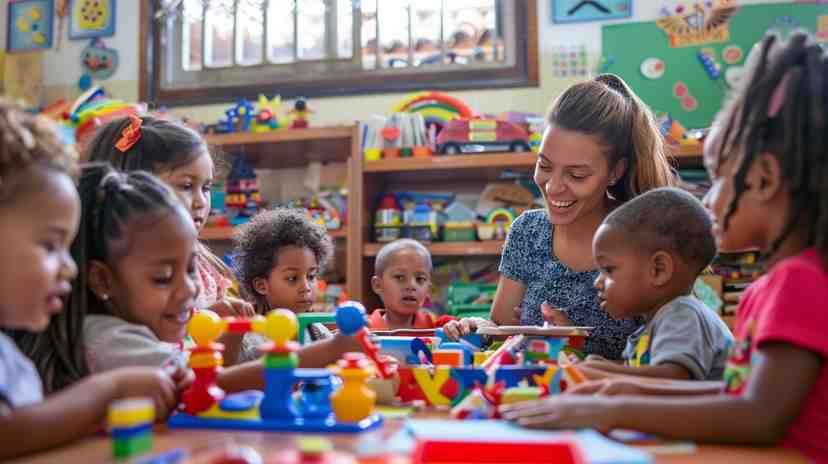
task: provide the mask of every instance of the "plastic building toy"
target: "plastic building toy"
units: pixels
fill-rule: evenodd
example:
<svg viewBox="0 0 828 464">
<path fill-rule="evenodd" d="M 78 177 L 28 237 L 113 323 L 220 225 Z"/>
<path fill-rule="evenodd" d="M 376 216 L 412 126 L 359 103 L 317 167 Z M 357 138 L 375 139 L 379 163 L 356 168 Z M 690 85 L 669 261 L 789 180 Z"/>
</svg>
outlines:
<svg viewBox="0 0 828 464">
<path fill-rule="evenodd" d="M 370 374 L 367 368 L 367 361 L 362 353 L 347 353 L 338 364 L 339 368 L 337 372 L 342 379 L 343 383 L 342 387 L 331 395 L 330 399 L 336 414 L 336 419 L 343 422 L 358 422 L 370 416 L 374 408 L 376 393 L 367 387 L 367 382 Z"/>
<path fill-rule="evenodd" d="M 188 324 L 188 331 L 197 346 L 191 350 L 190 365 L 197 378 L 183 396 L 183 410 L 170 418 L 169 427 L 278 431 L 327 432 L 358 432 L 381 426 L 382 416 L 373 413 L 373 399 L 370 395 L 358 396 L 366 392 L 357 385 L 350 390 L 346 401 L 332 400 L 339 397 L 332 394 L 336 375 L 328 369 L 312 369 L 298 368 L 297 343 L 292 340 L 298 329 L 297 317 L 289 310 L 277 309 L 268 313 L 266 317 L 258 316 L 251 319 L 221 318 L 209 311 L 198 311 Z M 264 335 L 272 341 L 259 348 L 263 354 L 265 388 L 264 392 L 254 390 L 227 395 L 215 384 L 216 375 L 222 363 L 222 346 L 214 341 L 225 332 L 242 333 L 253 331 Z M 366 317 L 355 302 L 337 310 L 337 324 L 344 333 L 357 336 L 370 355 L 371 342 L 365 333 Z M 338 372 L 345 380 L 355 381 L 368 376 L 367 371 L 356 372 L 364 367 L 362 353 L 346 355 L 346 366 Z M 296 401 L 292 394 L 297 385 L 301 385 L 299 397 Z M 379 372 L 386 372 L 389 367 L 378 364 Z"/>
<path fill-rule="evenodd" d="M 240 100 L 232 107 L 225 111 L 225 119 L 219 120 L 217 127 L 218 132 L 222 133 L 245 132 L 249 131 L 254 117 L 254 109 L 251 103 L 246 100 Z"/>
<path fill-rule="evenodd" d="M 474 119 L 470 120 L 451 120 L 436 138 L 436 151 L 442 154 L 477 153 L 494 152 L 522 152 L 530 150 L 529 134 L 527 130 L 515 124 L 505 121 L 490 119 Z"/>
<path fill-rule="evenodd" d="M 113 441 L 113 457 L 117 459 L 128 458 L 151 451 L 153 446 L 152 435 L 152 427 L 155 417 L 155 409 L 153 401 L 148 398 L 133 398 L 114 402 L 110 405 L 108 415 L 108 425 Z"/>
<path fill-rule="evenodd" d="M 574 441 L 566 439 L 551 441 L 538 441 L 534 442 L 524 441 L 508 442 L 500 440 L 494 441 L 482 441 L 423 440 L 418 441 L 411 463 L 416 464 L 440 463 L 445 464 L 490 463 L 506 464 L 531 462 L 536 463 L 575 464 L 583 464 L 587 462 L 579 445 Z"/>
<path fill-rule="evenodd" d="M 251 123 L 251 131 L 256 133 L 261 132 L 267 132 L 284 127 L 284 123 L 279 121 L 278 114 L 281 103 L 281 99 L 279 95 L 274 96 L 272 100 L 263 95 L 259 95 L 258 102 L 258 111 Z"/>
<path fill-rule="evenodd" d="M 289 113 L 291 120 L 290 129 L 305 128 L 309 127 L 308 114 L 314 112 L 307 106 L 307 101 L 303 98 L 298 98 L 294 103 L 294 107 Z"/>
<path fill-rule="evenodd" d="M 382 199 L 375 213 L 374 229 L 375 233 L 375 240 L 380 243 L 393 241 L 400 238 L 402 222 L 400 209 L 393 195 L 385 195 Z"/>
<path fill-rule="evenodd" d="M 255 172 L 246 162 L 242 155 L 237 155 L 234 159 L 232 164 L 231 171 L 227 178 L 226 185 L 225 207 L 233 225 L 238 225 L 247 221 L 257 213 L 262 201 L 259 189 L 259 181 Z"/>
</svg>

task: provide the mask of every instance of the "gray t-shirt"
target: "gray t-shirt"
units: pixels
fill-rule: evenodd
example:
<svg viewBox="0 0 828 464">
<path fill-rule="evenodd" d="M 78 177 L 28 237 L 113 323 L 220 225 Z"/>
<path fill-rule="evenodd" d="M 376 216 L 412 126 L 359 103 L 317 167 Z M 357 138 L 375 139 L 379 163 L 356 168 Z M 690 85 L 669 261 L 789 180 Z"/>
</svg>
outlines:
<svg viewBox="0 0 828 464">
<path fill-rule="evenodd" d="M 623 355 L 626 364 L 631 366 L 658 365 L 670 362 L 686 367 L 694 380 L 720 380 L 723 374 L 729 347 L 734 340 L 731 332 L 718 315 L 708 308 L 699 300 L 691 296 L 681 296 L 671 301 L 658 310 L 651 320 L 640 328 L 629 337 Z"/>
<path fill-rule="evenodd" d="M 87 315 L 84 320 L 84 337 L 86 345 L 87 362 L 92 373 L 102 372 L 125 366 L 140 366 L 161 367 L 169 364 L 186 366 L 186 353 L 182 351 L 180 344 L 173 344 L 160 341 L 154 333 L 148 327 L 137 324 L 132 324 L 122 319 L 107 315 Z"/>
<path fill-rule="evenodd" d="M 14 408 L 40 403 L 43 399 L 43 391 L 41 379 L 35 367 L 29 358 L 20 352 L 13 340 L 4 334 L 0 332 L 0 401 L 5 403 Z"/>
</svg>

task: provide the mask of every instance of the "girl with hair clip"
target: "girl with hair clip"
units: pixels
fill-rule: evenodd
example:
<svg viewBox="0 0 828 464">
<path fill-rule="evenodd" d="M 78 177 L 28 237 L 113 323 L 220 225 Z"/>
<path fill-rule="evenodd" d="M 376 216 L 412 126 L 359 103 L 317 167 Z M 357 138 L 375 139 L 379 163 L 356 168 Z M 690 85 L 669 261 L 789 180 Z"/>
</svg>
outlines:
<svg viewBox="0 0 828 464">
<path fill-rule="evenodd" d="M 6 330 L 25 330 L 27 335 L 43 332 L 52 317 L 60 317 L 71 282 L 77 274 L 77 267 L 69 252 L 69 246 L 77 232 L 80 212 L 78 197 L 71 175 L 74 170 L 73 155 L 61 145 L 51 123 L 43 117 L 33 117 L 0 99 L 0 228 L 4 242 L 0 250 L 0 327 Z M 31 360 L 23 355 L 7 335 L 0 333 L 0 459 L 6 459 L 64 444 L 91 433 L 103 425 L 109 405 L 113 400 L 134 396 L 145 396 L 154 399 L 157 417 L 163 420 L 176 404 L 177 381 L 181 387 L 186 385 L 185 371 L 170 372 L 157 368 L 122 368 L 91 377 L 64 391 L 44 398 L 41 378 Z M 41 335 L 46 346 L 54 342 L 46 335 Z"/>
<path fill-rule="evenodd" d="M 815 462 L 828 462 L 828 337 L 824 336 L 828 320 L 828 127 L 828 54 L 805 33 L 795 33 L 785 41 L 770 33 L 750 54 L 745 75 L 732 100 L 718 116 L 705 146 L 704 161 L 714 183 L 704 202 L 714 219 L 713 231 L 721 252 L 755 248 L 762 250 L 768 272 L 746 290 L 738 307 L 735 336 L 723 382 L 647 382 L 618 378 L 580 385 L 574 392 L 626 395 L 601 398 L 571 395 L 511 407 L 505 416 L 527 426 L 572 428 L 585 427 L 634 429 L 670 438 L 711 442 L 783 446 L 797 449 Z M 691 395 L 695 397 L 639 397 L 635 393 L 668 396 Z"/>
<path fill-rule="evenodd" d="M 149 116 L 132 116 L 115 120 L 100 129 L 88 146 L 85 158 L 92 162 L 107 162 L 120 171 L 129 172 L 142 170 L 153 173 L 170 186 L 187 209 L 198 232 L 204 227 L 211 208 L 210 192 L 214 178 L 214 162 L 202 137 L 194 131 L 180 124 Z M 200 241 L 197 245 L 197 281 L 200 291 L 196 301 L 196 308 L 212 310 L 222 316 L 253 316 L 254 307 L 239 297 L 238 286 L 230 269 Z M 255 356 L 255 351 L 249 343 L 242 344 L 243 337 L 229 333 L 221 339 L 227 348 L 225 358 L 230 364 Z"/>
<path fill-rule="evenodd" d="M 49 390 L 54 391 L 71 384 L 91 373 L 108 371 L 119 366 L 181 366 L 186 360 L 181 348 L 199 291 L 197 284 L 197 233 L 190 216 L 168 187 L 151 174 L 141 171 L 122 173 L 103 163 L 94 163 L 83 168 L 78 189 L 81 202 L 81 217 L 78 236 L 72 244 L 72 253 L 79 269 L 77 282 L 70 297 L 68 310 L 54 317 L 46 331 L 20 343 L 37 365 Z M 338 334 L 330 339 L 302 347 L 297 353 L 302 367 L 322 367 L 338 359 L 344 352 L 358 350 L 360 345 L 353 338 Z M 228 391 L 264 388 L 262 362 L 254 361 L 222 369 L 217 378 L 219 386 Z"/>
<path fill-rule="evenodd" d="M 634 320 L 616 321 L 600 308 L 598 295 L 593 283 L 598 275 L 592 256 L 592 241 L 599 224 L 614 208 L 641 193 L 655 188 L 674 185 L 675 177 L 665 153 L 661 135 L 651 112 L 619 76 L 604 73 L 592 80 L 575 84 L 563 92 L 554 102 L 548 116 L 549 125 L 544 135 L 534 174 L 534 181 L 542 193 L 547 208 L 525 212 L 512 224 L 503 252 L 499 269 L 501 274 L 491 312 L 491 321 L 503 325 L 541 325 L 546 318 L 558 325 L 595 326 L 585 346 L 586 353 L 610 359 L 620 359 L 627 338 L 639 325 Z M 479 325 L 492 323 L 482 319 L 470 318 L 446 324 L 444 330 L 452 338 L 474 331 Z"/>
</svg>

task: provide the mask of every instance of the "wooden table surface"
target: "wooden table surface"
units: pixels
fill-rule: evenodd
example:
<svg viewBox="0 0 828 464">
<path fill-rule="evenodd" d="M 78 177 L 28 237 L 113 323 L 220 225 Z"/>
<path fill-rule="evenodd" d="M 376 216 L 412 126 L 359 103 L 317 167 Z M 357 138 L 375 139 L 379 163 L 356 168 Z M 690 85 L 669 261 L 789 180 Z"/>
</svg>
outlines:
<svg viewBox="0 0 828 464">
<path fill-rule="evenodd" d="M 226 445 L 242 445 L 254 447 L 265 457 L 272 453 L 289 449 L 301 435 L 282 433 L 242 432 L 203 430 L 172 430 L 162 426 L 154 432 L 154 452 L 183 448 L 189 449 L 196 458 L 214 455 Z M 721 464 L 749 463 L 754 464 L 770 464 L 807 462 L 802 456 L 793 451 L 780 448 L 753 448 L 705 445 L 699 445 L 692 451 L 661 453 L 655 455 L 657 463 L 674 464 L 692 463 Z M 16 461 L 22 463 L 80 463 L 87 464 L 111 462 L 111 442 L 108 437 L 100 435 L 60 448 Z M 345 451 L 355 450 L 363 441 L 369 443 L 385 442 L 400 429 L 404 421 L 400 419 L 389 419 L 381 429 L 356 435 L 324 435 L 333 442 L 335 449 Z M 399 459 L 394 463 L 406 463 L 408 459 Z M 193 459 L 200 462 L 210 462 L 205 459 Z M 429 418 L 435 414 L 427 414 Z"/>
</svg>

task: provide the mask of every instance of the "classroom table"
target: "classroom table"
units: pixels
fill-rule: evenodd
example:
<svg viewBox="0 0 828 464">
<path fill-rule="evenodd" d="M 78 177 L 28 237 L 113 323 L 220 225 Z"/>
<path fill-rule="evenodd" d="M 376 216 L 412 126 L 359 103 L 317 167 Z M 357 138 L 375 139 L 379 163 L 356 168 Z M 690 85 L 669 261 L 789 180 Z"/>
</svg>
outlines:
<svg viewBox="0 0 828 464">
<path fill-rule="evenodd" d="M 168 429 L 164 426 L 158 426 L 154 433 L 154 453 L 177 448 L 188 448 L 196 455 L 219 449 L 224 443 L 251 446 L 264 455 L 286 449 L 301 435 L 295 434 L 279 433 Z M 655 462 L 659 464 L 682 464 L 686 463 L 727 464 L 745 463 L 758 464 L 802 463 L 807 462 L 799 453 L 781 448 L 756 448 L 706 445 L 698 445 L 694 451 L 677 451 L 655 454 Z M 13 462 L 26 463 L 78 463 L 87 464 L 111 462 L 111 441 L 103 434 L 60 448 Z M 349 451 L 356 449 L 360 440 L 386 441 L 403 426 L 404 419 L 387 419 L 385 425 L 380 429 L 356 435 L 323 435 L 331 439 L 336 450 Z M 444 413 L 415 414 L 416 417 L 445 417 Z M 394 459 L 394 464 L 407 463 L 408 459 Z"/>
</svg>

